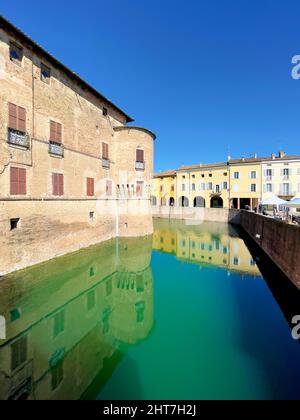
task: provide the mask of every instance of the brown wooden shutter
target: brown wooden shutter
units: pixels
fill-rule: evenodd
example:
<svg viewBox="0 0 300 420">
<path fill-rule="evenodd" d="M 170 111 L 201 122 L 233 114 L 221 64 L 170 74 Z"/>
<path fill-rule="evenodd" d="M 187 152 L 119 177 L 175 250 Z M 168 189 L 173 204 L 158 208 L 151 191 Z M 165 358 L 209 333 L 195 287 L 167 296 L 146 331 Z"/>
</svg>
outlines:
<svg viewBox="0 0 300 420">
<path fill-rule="evenodd" d="M 18 112 L 18 130 L 24 133 L 26 132 L 26 112 L 25 108 L 19 107 L 17 108 Z"/>
<path fill-rule="evenodd" d="M 61 144 L 62 142 L 62 125 L 60 123 L 56 123 L 56 142 Z"/>
<path fill-rule="evenodd" d="M 9 120 L 8 122 L 9 128 L 17 130 L 17 106 L 11 103 L 9 103 Z"/>
<path fill-rule="evenodd" d="M 26 169 L 22 168 L 19 168 L 19 194 L 27 195 L 26 194 L 26 189 L 27 191 L 26 182 Z"/>
<path fill-rule="evenodd" d="M 18 194 L 18 168 L 11 167 L 10 170 L 10 193 L 11 195 L 15 195 Z"/>
<path fill-rule="evenodd" d="M 55 143 L 56 139 L 56 123 L 54 121 L 50 121 L 50 141 L 54 141 Z"/>
<path fill-rule="evenodd" d="M 94 196 L 94 178 L 87 178 L 87 196 Z"/>
<path fill-rule="evenodd" d="M 141 197 L 143 194 L 143 183 L 142 181 L 138 181 L 137 183 L 137 187 L 136 192 L 138 197 Z"/>
<path fill-rule="evenodd" d="M 107 159 L 108 161 L 109 157 L 109 145 L 106 143 L 102 143 L 102 157 L 103 159 Z"/>
<path fill-rule="evenodd" d="M 136 151 L 136 161 L 139 162 L 144 162 L 144 150 L 138 149 Z"/>
<path fill-rule="evenodd" d="M 111 196 L 112 194 L 112 181 L 108 180 L 106 184 L 106 192 L 108 196 Z"/>
<path fill-rule="evenodd" d="M 58 189 L 58 179 L 57 174 L 53 173 L 52 176 L 52 181 L 53 191 L 53 195 L 57 196 L 59 192 Z"/>
<path fill-rule="evenodd" d="M 26 184 L 26 169 L 22 168 L 18 168 L 12 167 L 10 169 L 10 194 L 13 195 L 26 195 L 26 189 L 27 191 Z"/>
<path fill-rule="evenodd" d="M 59 195 L 62 196 L 64 195 L 64 176 L 63 174 L 59 174 Z"/>
</svg>

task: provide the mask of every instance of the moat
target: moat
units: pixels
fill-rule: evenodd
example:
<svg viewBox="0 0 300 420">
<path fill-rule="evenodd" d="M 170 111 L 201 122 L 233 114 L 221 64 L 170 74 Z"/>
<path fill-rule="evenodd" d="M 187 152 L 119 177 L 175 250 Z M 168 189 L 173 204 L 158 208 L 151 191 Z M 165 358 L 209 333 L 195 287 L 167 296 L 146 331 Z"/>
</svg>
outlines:
<svg viewBox="0 0 300 420">
<path fill-rule="evenodd" d="M 4 277 L 0 280 L 0 314 L 6 319 L 6 340 L 0 340 L 0 399 L 247 399 L 298 399 L 300 391 L 300 345 L 291 336 L 291 320 L 300 306 L 299 292 L 235 227 L 219 223 L 207 223 L 190 225 L 182 221 L 155 220 L 155 231 L 153 237 L 116 239 Z"/>
</svg>

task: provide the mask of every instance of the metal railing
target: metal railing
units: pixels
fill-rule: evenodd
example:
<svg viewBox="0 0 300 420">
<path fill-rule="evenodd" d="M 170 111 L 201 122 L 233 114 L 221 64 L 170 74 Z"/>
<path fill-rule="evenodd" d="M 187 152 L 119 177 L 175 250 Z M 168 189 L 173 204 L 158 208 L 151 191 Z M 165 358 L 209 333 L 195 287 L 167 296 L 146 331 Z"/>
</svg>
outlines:
<svg viewBox="0 0 300 420">
<path fill-rule="evenodd" d="M 55 142 L 50 142 L 49 145 L 49 154 L 62 157 L 64 156 L 64 149 L 62 144 L 54 143 Z"/>
<path fill-rule="evenodd" d="M 28 149 L 30 147 L 29 142 L 29 136 L 25 133 L 20 132 L 16 130 L 10 129 L 8 129 L 8 136 L 7 140 L 8 144 L 13 145 L 20 146 Z"/>
<path fill-rule="evenodd" d="M 106 169 L 109 169 L 110 167 L 110 160 L 105 158 L 102 158 L 102 167 Z"/>
<path fill-rule="evenodd" d="M 135 165 L 135 169 L 137 170 L 144 171 L 145 169 L 145 162 L 140 162 L 136 161 Z"/>
</svg>

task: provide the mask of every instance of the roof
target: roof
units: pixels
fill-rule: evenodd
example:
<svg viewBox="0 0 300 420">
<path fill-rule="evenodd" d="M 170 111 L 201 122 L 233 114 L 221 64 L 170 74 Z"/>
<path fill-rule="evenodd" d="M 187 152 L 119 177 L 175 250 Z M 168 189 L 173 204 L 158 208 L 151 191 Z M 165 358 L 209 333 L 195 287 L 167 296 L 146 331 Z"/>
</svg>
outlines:
<svg viewBox="0 0 300 420">
<path fill-rule="evenodd" d="M 291 156 L 286 155 L 281 157 L 277 156 L 273 157 L 275 158 L 270 157 L 244 158 L 230 160 L 230 164 L 256 163 L 267 162 L 273 162 L 295 160 L 300 160 L 300 156 L 295 155 L 291 155 Z"/>
<path fill-rule="evenodd" d="M 176 174 L 176 170 L 168 170 L 170 171 L 159 172 L 161 173 L 156 173 L 154 176 L 154 178 L 169 177 L 174 177 Z"/>
<path fill-rule="evenodd" d="M 97 97 L 101 100 L 106 102 L 123 115 L 128 123 L 135 120 L 129 116 L 122 110 L 83 79 L 57 59 L 37 43 L 34 41 L 26 34 L 6 19 L 4 16 L 0 15 L 0 29 L 7 28 L 11 32 L 15 34 L 29 45 L 36 51 L 40 54 L 44 56 L 48 61 L 59 68 L 63 71 L 72 79 L 80 84 L 87 89 Z"/>
<path fill-rule="evenodd" d="M 146 133 L 152 137 L 154 141 L 155 139 L 156 141 L 156 134 L 151 131 L 147 129 L 142 127 L 136 126 L 130 125 L 132 126 L 122 126 L 114 127 L 114 131 L 131 130 L 135 130 L 142 131 Z"/>
</svg>

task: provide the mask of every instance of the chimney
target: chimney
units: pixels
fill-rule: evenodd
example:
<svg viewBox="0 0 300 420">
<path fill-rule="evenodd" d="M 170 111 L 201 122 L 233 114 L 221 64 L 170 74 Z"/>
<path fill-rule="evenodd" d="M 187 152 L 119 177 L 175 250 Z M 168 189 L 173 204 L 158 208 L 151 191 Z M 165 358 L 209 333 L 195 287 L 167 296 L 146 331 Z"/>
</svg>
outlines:
<svg viewBox="0 0 300 420">
<path fill-rule="evenodd" d="M 286 155 L 287 154 L 283 151 L 279 151 L 279 158 L 284 158 Z"/>
<path fill-rule="evenodd" d="M 276 158 L 275 152 L 274 154 L 273 152 L 271 156 L 272 160 L 275 160 Z"/>
</svg>

